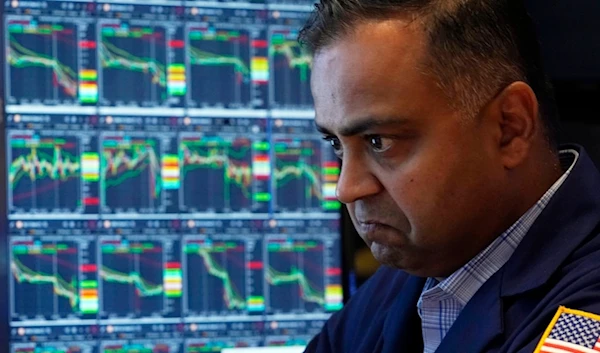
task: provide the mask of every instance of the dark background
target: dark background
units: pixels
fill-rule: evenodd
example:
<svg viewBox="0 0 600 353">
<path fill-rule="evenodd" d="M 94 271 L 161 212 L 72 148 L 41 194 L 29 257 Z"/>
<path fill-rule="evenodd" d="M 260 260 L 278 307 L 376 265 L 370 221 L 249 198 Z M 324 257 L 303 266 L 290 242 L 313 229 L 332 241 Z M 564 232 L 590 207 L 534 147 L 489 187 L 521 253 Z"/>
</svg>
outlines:
<svg viewBox="0 0 600 353">
<path fill-rule="evenodd" d="M 574 142 L 582 145 L 600 168 L 600 0 L 530 0 L 526 2 L 531 15 L 536 23 L 545 68 L 551 79 L 555 89 L 556 100 L 561 120 L 561 126 L 558 132 L 560 143 Z M 348 257 L 349 267 L 353 267 L 354 271 L 351 275 L 357 288 L 377 269 L 378 265 L 352 226 L 348 219 L 345 223 L 345 253 L 354 255 Z"/>
</svg>

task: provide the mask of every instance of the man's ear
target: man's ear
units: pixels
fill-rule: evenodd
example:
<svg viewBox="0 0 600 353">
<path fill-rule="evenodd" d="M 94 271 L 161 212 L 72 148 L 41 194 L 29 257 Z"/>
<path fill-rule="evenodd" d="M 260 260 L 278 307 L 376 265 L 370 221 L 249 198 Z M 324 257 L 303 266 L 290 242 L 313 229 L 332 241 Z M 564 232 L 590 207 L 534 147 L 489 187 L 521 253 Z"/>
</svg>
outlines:
<svg viewBox="0 0 600 353">
<path fill-rule="evenodd" d="M 540 127 L 539 116 L 539 109 L 537 97 L 530 86 L 523 82 L 519 81 L 511 84 L 504 89 L 496 98 L 495 104 L 498 114 L 497 116 L 500 129 L 499 149 L 504 167 L 508 169 L 513 169 L 522 163 L 527 157 Z"/>
</svg>

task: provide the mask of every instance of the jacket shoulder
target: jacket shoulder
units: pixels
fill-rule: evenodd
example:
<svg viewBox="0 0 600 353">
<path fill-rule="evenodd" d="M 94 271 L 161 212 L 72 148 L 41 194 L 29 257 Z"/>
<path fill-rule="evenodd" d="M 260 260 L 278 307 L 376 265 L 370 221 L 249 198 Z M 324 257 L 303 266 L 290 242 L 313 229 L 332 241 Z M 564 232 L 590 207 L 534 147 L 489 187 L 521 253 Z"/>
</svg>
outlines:
<svg viewBox="0 0 600 353">
<path fill-rule="evenodd" d="M 559 307 L 582 311 L 596 315 L 600 315 L 600 233 L 597 228 L 581 246 L 574 251 L 549 279 L 546 284 L 528 293 L 519 296 L 504 298 L 505 312 L 505 331 L 507 335 L 507 352 L 533 352 L 540 339 L 550 324 Z"/>
<path fill-rule="evenodd" d="M 306 351 L 323 353 L 328 352 L 355 352 L 358 347 L 363 346 L 375 347 L 383 332 L 383 326 L 389 310 L 397 296 L 401 291 L 409 275 L 402 271 L 390 268 L 382 265 L 358 290 L 341 310 L 331 316 L 320 333 L 310 343 Z"/>
</svg>

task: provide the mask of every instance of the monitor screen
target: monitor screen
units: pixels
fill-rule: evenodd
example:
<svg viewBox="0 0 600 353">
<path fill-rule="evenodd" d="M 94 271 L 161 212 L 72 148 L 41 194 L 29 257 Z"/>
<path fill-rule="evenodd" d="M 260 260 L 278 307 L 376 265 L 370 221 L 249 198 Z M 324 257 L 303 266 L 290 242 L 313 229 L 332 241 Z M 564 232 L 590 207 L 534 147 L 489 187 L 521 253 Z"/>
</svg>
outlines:
<svg viewBox="0 0 600 353">
<path fill-rule="evenodd" d="M 0 309 L 7 328 L 0 333 L 0 351 L 17 353 L 177 353 L 257 351 L 301 351 L 330 315 L 343 307 L 340 214 L 341 206 L 334 194 L 340 165 L 329 145 L 315 132 L 309 80 L 312 58 L 297 42 L 298 33 L 313 5 L 295 0 L 246 1 L 112 0 L 99 1 L 8 0 L 3 2 L 2 48 L 3 143 L 6 151 L 0 158 L 7 173 L 2 175 L 2 225 L 6 235 L 2 240 L 2 291 Z"/>
</svg>

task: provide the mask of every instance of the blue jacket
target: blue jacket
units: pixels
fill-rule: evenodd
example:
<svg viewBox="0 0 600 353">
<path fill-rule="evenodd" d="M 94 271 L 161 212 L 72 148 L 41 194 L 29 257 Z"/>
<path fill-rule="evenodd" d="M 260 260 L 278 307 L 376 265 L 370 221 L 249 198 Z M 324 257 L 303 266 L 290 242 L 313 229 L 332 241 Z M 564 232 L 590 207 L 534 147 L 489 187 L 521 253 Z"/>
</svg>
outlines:
<svg viewBox="0 0 600 353">
<path fill-rule="evenodd" d="M 485 283 L 467 304 L 441 343 L 436 353 L 509 352 L 532 353 L 560 305 L 600 315 L 600 173 L 582 147 L 572 145 L 567 147 L 580 151 L 580 157 L 570 175 L 548 204 L 507 263 Z M 320 333 L 309 344 L 305 352 L 332 353 L 423 353 L 423 347 L 420 319 L 416 308 L 425 280 L 388 267 L 381 267 L 358 291 L 341 311 L 333 315 Z"/>
</svg>

